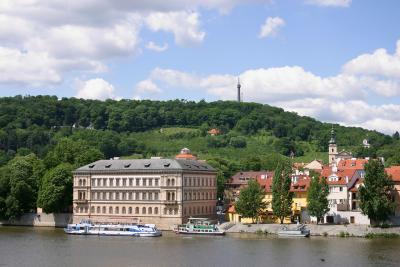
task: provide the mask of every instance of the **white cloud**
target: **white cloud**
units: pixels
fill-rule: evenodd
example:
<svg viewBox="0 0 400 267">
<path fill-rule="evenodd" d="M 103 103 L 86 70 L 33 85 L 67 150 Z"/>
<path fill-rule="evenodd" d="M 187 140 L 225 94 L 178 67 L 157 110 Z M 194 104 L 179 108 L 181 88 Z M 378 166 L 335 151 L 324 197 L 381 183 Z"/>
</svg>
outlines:
<svg viewBox="0 0 400 267">
<path fill-rule="evenodd" d="M 261 26 L 260 31 L 258 37 L 261 38 L 273 37 L 276 35 L 280 28 L 284 26 L 285 25 L 285 21 L 282 18 L 278 17 L 268 17 L 265 21 L 263 25 Z"/>
<path fill-rule="evenodd" d="M 2 47 L 0 45 L 0 83 L 4 83 L 19 84 L 23 85 L 28 83 L 35 87 L 38 87 L 43 85 L 59 83 L 61 80 L 61 75 L 55 67 L 56 62 L 45 53 L 23 52 L 17 49 L 13 49 Z"/>
<path fill-rule="evenodd" d="M 162 91 L 153 81 L 149 80 L 142 80 L 144 81 L 140 81 L 136 86 L 136 87 L 135 91 L 137 95 L 146 94 L 157 94 L 162 92 Z"/>
<path fill-rule="evenodd" d="M 392 55 L 387 52 L 386 49 L 378 49 L 371 54 L 363 54 L 350 61 L 343 66 L 343 71 L 349 73 L 355 74 L 372 75 L 379 75 L 389 77 L 393 77 L 400 78 L 400 39 L 396 45 L 396 52 Z"/>
<path fill-rule="evenodd" d="M 100 78 L 94 78 L 96 79 L 92 79 L 85 81 L 78 81 L 78 91 L 76 95 L 77 98 L 92 99 L 102 100 L 111 99 L 118 99 L 118 98 L 115 94 L 115 89 L 113 85 L 104 80 Z"/>
<path fill-rule="evenodd" d="M 328 6 L 337 7 L 349 7 L 352 1 L 353 0 L 307 0 L 306 3 L 312 5 L 323 6 L 325 6 L 330 7 Z"/>
<path fill-rule="evenodd" d="M 165 43 L 162 45 L 158 45 L 152 41 L 150 41 L 146 46 L 147 49 L 158 52 L 162 52 L 167 50 L 168 49 L 168 45 L 169 44 Z"/>
<path fill-rule="evenodd" d="M 152 71 L 146 81 L 155 83 L 162 88 L 171 87 L 175 89 L 190 90 L 200 92 L 211 99 L 232 100 L 236 99 L 236 88 L 237 76 L 240 76 L 245 101 L 266 103 L 328 122 L 338 122 L 345 125 L 365 127 L 391 134 L 400 127 L 400 105 L 388 104 L 377 105 L 371 103 L 376 94 L 383 98 L 391 99 L 395 96 L 400 96 L 400 81 L 396 70 L 399 47 L 393 55 L 387 53 L 381 54 L 385 59 L 382 64 L 381 56 L 377 57 L 377 53 L 362 55 L 351 60 L 343 65 L 342 72 L 334 76 L 322 77 L 306 70 L 299 66 L 291 66 L 268 68 L 250 69 L 243 72 L 238 75 L 226 74 L 201 75 L 172 69 L 157 68 Z"/>
<path fill-rule="evenodd" d="M 178 45 L 185 46 L 189 46 L 201 43 L 203 41 L 205 36 L 205 32 L 200 29 L 199 13 L 196 12 L 179 11 L 175 12 L 154 12 L 149 15 L 145 20 L 148 27 L 153 31 L 161 31 L 172 32 L 174 35 L 175 41 Z"/>
<path fill-rule="evenodd" d="M 199 11 L 205 9 L 213 9 L 225 13 L 230 11 L 234 6 L 249 2 L 244 0 L 198 0 L 190 1 L 172 0 L 168 1 L 94 0 L 66 1 L 61 0 L 1 0 L 0 5 L 0 48 L 4 50 L 12 50 L 16 53 L 11 53 L 5 62 L 12 61 L 20 62 L 22 57 L 26 59 L 43 54 L 44 58 L 39 60 L 44 66 L 30 69 L 27 75 L 21 75 L 17 78 L 19 72 L 11 74 L 12 68 L 8 69 L 1 81 L 14 82 L 28 86 L 47 85 L 62 81 L 65 75 L 70 72 L 102 72 L 108 69 L 107 63 L 114 58 L 131 56 L 139 53 L 141 41 L 140 34 L 143 28 L 147 27 L 153 31 L 164 31 L 173 34 L 177 45 L 184 46 L 198 45 L 203 42 L 206 34 L 201 28 L 200 15 Z M 161 51 L 167 49 L 168 45 L 158 46 L 150 42 L 146 47 L 155 51 Z M 250 3 L 267 4 L 271 0 L 251 0 Z M 42 76 L 46 71 L 50 74 L 48 78 Z"/>
</svg>

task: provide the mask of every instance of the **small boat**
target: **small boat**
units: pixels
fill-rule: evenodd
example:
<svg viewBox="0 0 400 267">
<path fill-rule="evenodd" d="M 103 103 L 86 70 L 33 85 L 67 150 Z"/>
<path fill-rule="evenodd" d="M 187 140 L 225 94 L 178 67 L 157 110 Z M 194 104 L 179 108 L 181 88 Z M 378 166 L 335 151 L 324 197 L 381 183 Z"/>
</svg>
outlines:
<svg viewBox="0 0 400 267">
<path fill-rule="evenodd" d="M 224 235 L 225 231 L 221 229 L 218 225 L 212 224 L 211 223 L 208 218 L 189 218 L 187 223 L 185 224 L 177 225 L 174 230 L 177 234 L 187 234 L 206 235 Z"/>
<path fill-rule="evenodd" d="M 310 230 L 308 229 L 305 228 L 307 227 L 303 224 L 299 224 L 301 225 L 297 225 L 294 229 L 290 229 L 286 226 L 282 227 L 283 228 L 279 230 L 278 233 L 279 236 L 290 237 L 306 237 L 310 236 Z"/>
<path fill-rule="evenodd" d="M 154 224 L 93 224 L 89 219 L 83 219 L 80 223 L 74 224 L 68 224 L 66 229 L 64 228 L 65 233 L 69 234 L 80 235 L 93 235 L 116 236 L 121 236 L 144 237 L 155 237 L 163 235 L 160 230 L 158 230 Z"/>
</svg>

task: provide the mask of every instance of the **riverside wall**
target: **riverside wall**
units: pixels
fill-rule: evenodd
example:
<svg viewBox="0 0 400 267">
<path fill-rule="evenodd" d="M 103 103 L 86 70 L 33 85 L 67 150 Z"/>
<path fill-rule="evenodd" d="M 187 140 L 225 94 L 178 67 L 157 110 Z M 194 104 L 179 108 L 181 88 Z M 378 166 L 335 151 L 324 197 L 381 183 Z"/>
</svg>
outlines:
<svg viewBox="0 0 400 267">
<path fill-rule="evenodd" d="M 1 221 L 0 224 L 3 225 L 27 226 L 48 227 L 66 227 L 68 223 L 72 223 L 73 213 L 58 213 L 54 214 L 38 213 L 28 213 L 23 215 L 17 220 Z"/>
<path fill-rule="evenodd" d="M 364 225 L 356 225 L 352 224 L 346 225 L 331 225 L 323 224 L 319 225 L 313 224 L 306 224 L 307 228 L 310 229 L 310 233 L 314 236 L 337 236 L 343 233 L 348 233 L 349 236 L 362 237 L 369 233 L 393 233 L 400 234 L 400 227 L 380 228 L 375 228 L 370 226 Z M 255 233 L 259 231 L 267 232 L 271 234 L 277 234 L 283 225 L 279 224 L 234 224 L 226 223 L 221 225 L 221 227 L 225 228 L 227 233 Z M 285 224 L 286 226 L 294 228 L 297 225 L 293 224 Z"/>
</svg>

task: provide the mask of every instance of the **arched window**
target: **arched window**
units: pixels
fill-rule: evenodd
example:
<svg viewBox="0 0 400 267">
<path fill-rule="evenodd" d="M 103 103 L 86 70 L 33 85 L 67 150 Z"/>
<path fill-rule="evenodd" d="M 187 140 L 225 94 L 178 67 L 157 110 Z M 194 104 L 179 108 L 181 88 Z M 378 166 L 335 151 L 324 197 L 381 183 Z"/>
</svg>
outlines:
<svg viewBox="0 0 400 267">
<path fill-rule="evenodd" d="M 148 210 L 148 214 L 152 214 L 152 207 L 149 207 Z"/>
<path fill-rule="evenodd" d="M 105 214 L 106 212 L 106 207 L 104 205 L 102 208 L 102 213 Z"/>
<path fill-rule="evenodd" d="M 122 214 L 126 214 L 126 208 L 124 207 L 122 207 Z"/>
<path fill-rule="evenodd" d="M 171 185 L 174 186 L 175 186 L 175 179 L 171 179 Z"/>
<path fill-rule="evenodd" d="M 167 179 L 167 186 L 170 186 L 170 179 Z"/>
<path fill-rule="evenodd" d="M 167 214 L 167 208 L 164 208 L 164 214 Z"/>
<path fill-rule="evenodd" d="M 193 208 L 189 207 L 189 216 L 192 212 L 192 209 Z"/>
<path fill-rule="evenodd" d="M 135 210 L 135 214 L 139 214 L 139 207 L 136 207 Z"/>
<path fill-rule="evenodd" d="M 83 186 L 86 186 L 86 180 L 83 180 Z"/>
<path fill-rule="evenodd" d="M 132 214 L 132 207 L 129 207 L 128 212 L 130 214 Z"/>
<path fill-rule="evenodd" d="M 201 209 L 201 213 L 204 214 L 204 206 L 202 206 Z"/>
<path fill-rule="evenodd" d="M 115 210 L 115 214 L 119 214 L 119 207 L 116 207 Z"/>
<path fill-rule="evenodd" d="M 178 214 L 178 208 L 175 208 L 174 211 L 174 215 Z"/>
<path fill-rule="evenodd" d="M 154 210 L 154 214 L 158 214 L 158 207 L 155 207 Z"/>
<path fill-rule="evenodd" d="M 82 186 L 82 181 L 83 180 L 79 179 L 79 186 Z"/>
<path fill-rule="evenodd" d="M 109 214 L 113 214 L 113 207 L 109 207 Z"/>
<path fill-rule="evenodd" d="M 97 207 L 97 213 L 100 214 L 100 207 Z"/>
<path fill-rule="evenodd" d="M 91 208 L 91 213 L 94 213 L 95 211 L 95 207 L 93 205 Z"/>
<path fill-rule="evenodd" d="M 169 215 L 172 215 L 172 208 L 169 208 L 169 212 L 168 210 Z"/>
<path fill-rule="evenodd" d="M 197 214 L 200 214 L 200 207 L 197 207 Z"/>
<path fill-rule="evenodd" d="M 146 208 L 144 206 L 142 209 L 142 214 L 146 214 Z"/>
</svg>

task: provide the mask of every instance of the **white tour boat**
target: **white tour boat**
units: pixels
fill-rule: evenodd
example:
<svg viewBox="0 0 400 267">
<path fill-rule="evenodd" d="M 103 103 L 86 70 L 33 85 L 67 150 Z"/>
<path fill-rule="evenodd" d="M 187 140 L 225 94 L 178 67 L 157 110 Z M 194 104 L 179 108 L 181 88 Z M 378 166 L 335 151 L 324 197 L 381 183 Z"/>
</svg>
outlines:
<svg viewBox="0 0 400 267">
<path fill-rule="evenodd" d="M 158 230 L 154 224 L 93 224 L 90 220 L 86 219 L 76 224 L 68 224 L 66 229 L 64 228 L 65 233 L 69 234 L 82 235 L 94 235 L 117 236 L 121 236 L 144 237 L 155 237 L 163 235 L 160 230 Z"/>
<path fill-rule="evenodd" d="M 290 229 L 286 226 L 282 227 L 282 229 L 278 231 L 278 235 L 280 236 L 289 237 L 306 237 L 310 236 L 310 230 L 305 228 L 307 227 L 303 224 L 298 224 L 295 229 Z"/>
<path fill-rule="evenodd" d="M 207 235 L 223 235 L 226 233 L 217 225 L 209 223 L 211 222 L 206 218 L 189 218 L 187 223 L 185 224 L 177 225 L 175 229 L 173 230 L 177 233 L 182 234 L 188 234 Z"/>
</svg>

